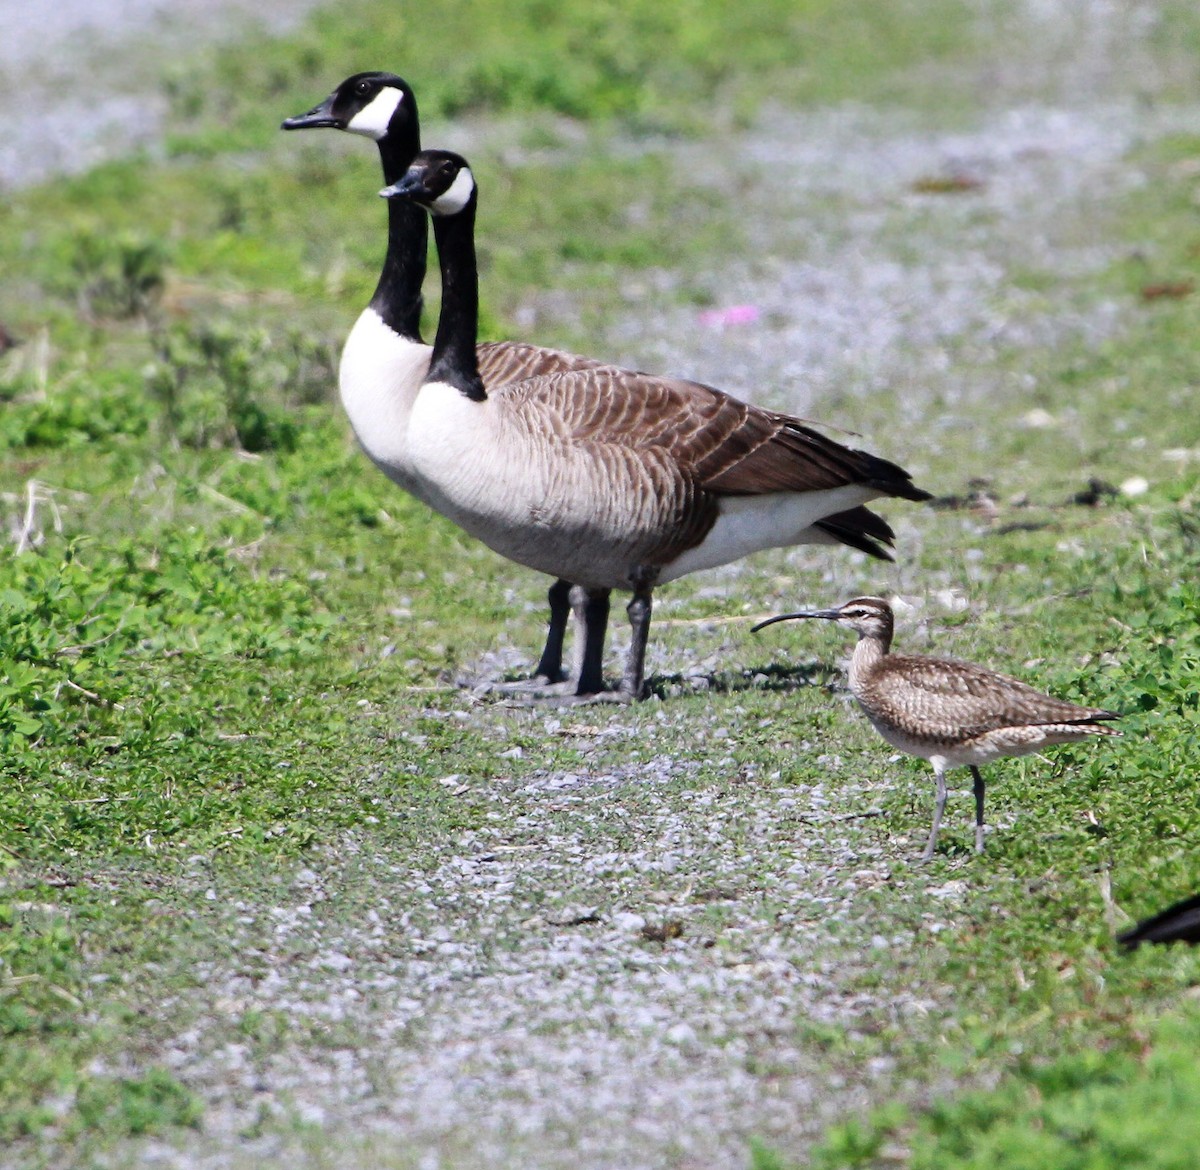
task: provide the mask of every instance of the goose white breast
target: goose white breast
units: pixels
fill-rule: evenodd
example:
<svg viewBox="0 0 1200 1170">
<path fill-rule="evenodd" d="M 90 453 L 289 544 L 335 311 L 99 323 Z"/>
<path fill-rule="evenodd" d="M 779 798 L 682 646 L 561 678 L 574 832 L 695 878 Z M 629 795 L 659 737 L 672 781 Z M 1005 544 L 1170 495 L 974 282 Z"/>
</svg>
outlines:
<svg viewBox="0 0 1200 1170">
<path fill-rule="evenodd" d="M 391 479 L 424 500 L 421 478 L 413 474 L 408 437 L 411 412 L 428 370 L 433 347 L 403 337 L 387 326 L 373 308 L 367 307 L 358 318 L 344 346 L 339 369 L 339 395 L 359 443 L 374 463 Z"/>
</svg>

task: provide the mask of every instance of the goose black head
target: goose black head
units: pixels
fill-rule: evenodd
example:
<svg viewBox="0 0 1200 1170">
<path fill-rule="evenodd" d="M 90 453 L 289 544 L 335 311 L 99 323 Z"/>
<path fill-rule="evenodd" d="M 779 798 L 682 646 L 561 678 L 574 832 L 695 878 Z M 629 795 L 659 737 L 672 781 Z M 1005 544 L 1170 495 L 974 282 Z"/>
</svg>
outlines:
<svg viewBox="0 0 1200 1170">
<path fill-rule="evenodd" d="M 405 174 L 399 181 L 380 191 L 381 197 L 407 199 L 424 207 L 435 216 L 452 216 L 460 213 L 474 201 L 477 189 L 470 167 L 463 157 L 452 152 L 440 150 L 425 150 L 416 155 Z"/>
<path fill-rule="evenodd" d="M 285 130 L 333 128 L 366 136 L 381 144 L 387 141 L 398 144 L 410 140 L 414 154 L 419 146 L 419 124 L 416 103 L 411 87 L 400 77 L 387 72 L 362 72 L 347 78 L 324 101 L 307 112 L 284 120 L 280 127 Z"/>
</svg>

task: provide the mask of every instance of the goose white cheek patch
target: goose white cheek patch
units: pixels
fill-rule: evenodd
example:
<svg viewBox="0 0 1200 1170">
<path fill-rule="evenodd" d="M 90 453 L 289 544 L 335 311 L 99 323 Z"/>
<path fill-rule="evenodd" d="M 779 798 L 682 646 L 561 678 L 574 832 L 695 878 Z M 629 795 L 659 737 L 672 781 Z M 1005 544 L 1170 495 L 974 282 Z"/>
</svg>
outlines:
<svg viewBox="0 0 1200 1170">
<path fill-rule="evenodd" d="M 346 127 L 347 131 L 369 137 L 377 141 L 386 136 L 390 122 L 403 97 L 403 92 L 395 87 L 384 87 L 377 96 L 348 122 Z"/>
<path fill-rule="evenodd" d="M 468 203 L 475 186 L 472 174 L 469 168 L 464 167 L 458 174 L 449 188 L 440 196 L 430 204 L 431 210 L 437 215 L 452 215 L 461 211 Z"/>
</svg>

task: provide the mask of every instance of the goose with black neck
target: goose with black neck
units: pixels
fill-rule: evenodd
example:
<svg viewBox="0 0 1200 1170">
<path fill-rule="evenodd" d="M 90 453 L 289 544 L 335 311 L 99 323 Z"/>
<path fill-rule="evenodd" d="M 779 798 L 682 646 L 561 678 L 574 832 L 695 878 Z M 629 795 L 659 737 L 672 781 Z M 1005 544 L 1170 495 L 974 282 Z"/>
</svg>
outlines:
<svg viewBox="0 0 1200 1170">
<path fill-rule="evenodd" d="M 432 214 L 444 295 L 429 373 L 412 404 L 408 434 L 410 458 L 437 509 L 510 560 L 596 590 L 629 589 L 632 638 L 617 696 L 626 700 L 641 697 L 654 586 L 694 571 L 723 564 L 762 549 L 802 543 L 848 544 L 885 559 L 893 534 L 887 523 L 861 505 L 879 496 L 928 499 L 903 469 L 874 455 L 844 447 L 792 417 L 754 407 L 706 385 L 601 366 L 536 375 L 489 394 L 476 363 L 478 280 L 473 239 L 478 190 L 467 161 L 452 152 L 427 150 L 418 154 L 402 179 L 380 192 L 387 198 L 420 204 Z"/>
</svg>

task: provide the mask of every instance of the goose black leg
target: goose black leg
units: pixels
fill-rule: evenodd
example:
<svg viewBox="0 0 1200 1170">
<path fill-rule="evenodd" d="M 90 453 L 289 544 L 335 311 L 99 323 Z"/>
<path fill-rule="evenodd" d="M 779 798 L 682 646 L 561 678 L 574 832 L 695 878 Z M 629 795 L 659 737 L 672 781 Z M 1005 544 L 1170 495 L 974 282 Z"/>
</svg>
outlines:
<svg viewBox="0 0 1200 1170">
<path fill-rule="evenodd" d="M 562 658 L 566 627 L 572 608 L 572 584 L 560 578 L 554 582 L 548 592 L 550 615 L 545 646 L 535 672 L 535 676 L 544 678 L 550 683 L 556 683 L 563 680 Z"/>
<path fill-rule="evenodd" d="M 577 621 L 576 670 L 576 697 L 588 697 L 598 695 L 604 691 L 603 668 L 604 645 L 610 609 L 610 590 L 576 587 L 572 592 L 572 602 Z"/>
<path fill-rule="evenodd" d="M 557 579 L 548 590 L 549 618 L 545 645 L 539 661 L 530 678 L 512 682 L 468 682 L 477 695 L 492 693 L 527 697 L 530 701 L 542 698 L 560 698 L 574 689 L 569 680 L 578 674 L 580 650 L 576 650 L 575 673 L 569 677 L 562 667 L 567 625 L 573 612 L 575 617 L 577 646 L 588 639 L 588 615 L 582 600 L 584 591 L 563 579 Z M 602 654 L 603 624 L 600 632 Z"/>
<path fill-rule="evenodd" d="M 476 694 L 500 693 L 514 697 L 517 702 L 534 702 L 545 700 L 569 703 L 619 697 L 616 692 L 605 692 L 602 673 L 604 648 L 610 604 L 610 589 L 587 589 L 559 579 L 549 589 L 550 616 L 546 644 L 534 675 L 531 679 L 507 683 L 488 683 L 475 687 Z M 569 676 L 561 668 L 568 616 L 573 614 L 575 629 L 573 668 Z"/>
<path fill-rule="evenodd" d="M 642 697 L 644 681 L 644 662 L 652 611 L 652 590 L 657 574 L 645 570 L 633 578 L 634 594 L 627 607 L 632 633 L 626 664 L 619 690 L 621 697 L 637 701 Z"/>
<path fill-rule="evenodd" d="M 969 765 L 970 771 L 973 777 L 976 814 L 975 853 L 982 853 L 984 848 L 984 802 L 985 784 L 981 773 L 978 767 L 974 765 Z"/>
</svg>

